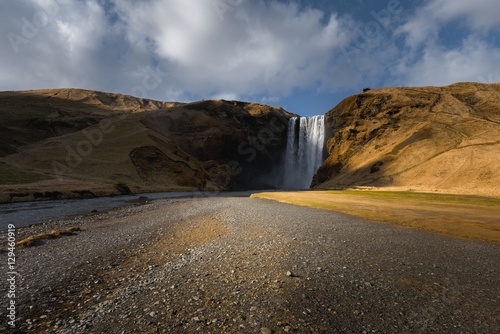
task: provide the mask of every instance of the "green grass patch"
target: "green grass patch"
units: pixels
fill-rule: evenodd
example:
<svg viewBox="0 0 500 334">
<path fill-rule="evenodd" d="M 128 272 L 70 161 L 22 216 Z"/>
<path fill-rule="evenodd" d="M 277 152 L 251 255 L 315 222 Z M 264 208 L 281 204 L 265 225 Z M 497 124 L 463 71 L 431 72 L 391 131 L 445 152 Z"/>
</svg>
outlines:
<svg viewBox="0 0 500 334">
<path fill-rule="evenodd" d="M 500 199 L 475 196 L 426 193 L 354 190 L 328 191 L 275 192 L 255 194 L 250 197 L 272 200 L 284 203 L 341 212 L 373 221 L 391 224 L 403 227 L 420 229 L 458 237 L 500 243 Z"/>
<path fill-rule="evenodd" d="M 28 184 L 40 181 L 52 179 L 50 177 L 40 174 L 24 170 L 11 166 L 0 163 L 0 185 Z"/>
<path fill-rule="evenodd" d="M 436 203 L 460 204 L 471 205 L 496 206 L 500 207 L 500 198 L 485 197 L 481 196 L 463 195 L 432 193 L 409 192 L 395 191 L 374 191 L 352 190 L 333 190 L 329 191 L 313 191 L 316 193 L 322 193 L 334 195 L 348 195 L 391 201 L 398 201 L 400 200 L 417 202 Z"/>
</svg>

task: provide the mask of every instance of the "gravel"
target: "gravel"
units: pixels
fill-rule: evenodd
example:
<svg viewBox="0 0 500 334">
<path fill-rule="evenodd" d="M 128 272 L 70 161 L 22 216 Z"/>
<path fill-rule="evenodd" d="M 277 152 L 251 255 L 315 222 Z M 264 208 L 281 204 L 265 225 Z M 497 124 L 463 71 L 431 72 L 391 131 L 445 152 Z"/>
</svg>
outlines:
<svg viewBox="0 0 500 334">
<path fill-rule="evenodd" d="M 493 333 L 500 327 L 499 274 L 500 249 L 498 245 L 452 238 L 431 233 L 370 222 L 337 213 L 248 198 L 202 198 L 157 201 L 149 204 L 18 229 L 18 239 L 28 235 L 73 226 L 83 228 L 76 235 L 47 240 L 40 246 L 16 250 L 17 328 L 18 333 L 364 333 Z M 5 318 L 0 327 L 0 332 L 8 330 Z M 2 305 L 8 305 L 7 297 L 2 293 Z M 0 285 L 6 291 L 6 280 L 2 279 Z M 6 253 L 2 253 L 2 263 L 7 263 Z"/>
</svg>

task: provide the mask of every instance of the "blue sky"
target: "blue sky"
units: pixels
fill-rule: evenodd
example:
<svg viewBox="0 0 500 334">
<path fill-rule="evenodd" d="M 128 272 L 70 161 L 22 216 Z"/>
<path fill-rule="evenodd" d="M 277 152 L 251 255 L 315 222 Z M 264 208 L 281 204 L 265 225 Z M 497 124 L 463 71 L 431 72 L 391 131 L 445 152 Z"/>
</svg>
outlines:
<svg viewBox="0 0 500 334">
<path fill-rule="evenodd" d="M 277 105 L 303 116 L 323 114 L 347 96 L 357 93 L 366 87 L 445 85 L 459 81 L 500 82 L 500 0 L 339 0 L 283 1 L 253 0 L 17 0 L 0 2 L 0 90 L 15 90 L 70 87 L 107 91 L 167 101 L 191 101 L 205 99 L 235 99 Z"/>
</svg>

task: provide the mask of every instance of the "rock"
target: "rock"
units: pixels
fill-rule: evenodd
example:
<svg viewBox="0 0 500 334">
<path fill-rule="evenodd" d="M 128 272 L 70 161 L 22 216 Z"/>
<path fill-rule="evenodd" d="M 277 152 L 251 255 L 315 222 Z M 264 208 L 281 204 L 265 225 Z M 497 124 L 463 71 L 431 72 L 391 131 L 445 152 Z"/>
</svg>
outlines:
<svg viewBox="0 0 500 334">
<path fill-rule="evenodd" d="M 261 334 L 271 334 L 273 333 L 272 330 L 266 327 L 262 327 L 261 330 Z"/>
<path fill-rule="evenodd" d="M 294 275 L 291 271 L 287 271 L 286 274 L 288 277 L 294 277 Z"/>
</svg>

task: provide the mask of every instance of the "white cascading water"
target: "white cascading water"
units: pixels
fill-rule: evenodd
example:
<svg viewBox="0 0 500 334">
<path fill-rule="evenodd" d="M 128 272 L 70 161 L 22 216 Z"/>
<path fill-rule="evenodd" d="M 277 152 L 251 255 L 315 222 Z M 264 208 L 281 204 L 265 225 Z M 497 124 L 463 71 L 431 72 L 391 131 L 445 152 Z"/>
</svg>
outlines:
<svg viewBox="0 0 500 334">
<path fill-rule="evenodd" d="M 309 189 L 314 175 L 323 162 L 324 138 L 325 133 L 324 116 L 307 117 L 291 118 L 288 125 L 288 136 L 285 161 L 284 182 L 283 187 L 287 189 Z"/>
</svg>

